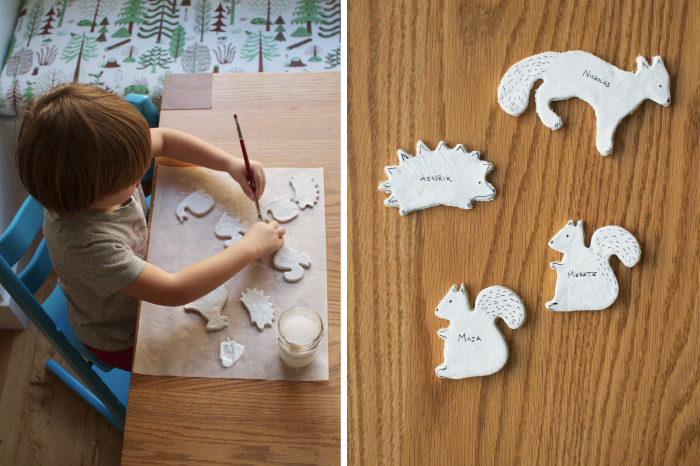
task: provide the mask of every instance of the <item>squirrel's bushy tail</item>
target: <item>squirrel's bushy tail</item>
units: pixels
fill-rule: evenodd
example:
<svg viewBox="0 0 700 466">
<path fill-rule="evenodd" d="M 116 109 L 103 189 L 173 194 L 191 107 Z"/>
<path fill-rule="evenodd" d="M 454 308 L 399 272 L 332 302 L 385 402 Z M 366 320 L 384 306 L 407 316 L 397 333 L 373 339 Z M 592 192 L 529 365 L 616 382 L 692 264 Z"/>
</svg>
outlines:
<svg viewBox="0 0 700 466">
<path fill-rule="evenodd" d="M 559 53 L 555 52 L 547 52 L 541 54 L 535 55 L 522 60 L 513 65 L 506 73 L 499 84 L 498 91 L 498 101 L 503 110 L 509 114 L 515 116 L 522 114 L 528 106 L 530 92 L 535 81 L 542 78 L 549 67 L 550 63 L 555 60 Z"/>
<path fill-rule="evenodd" d="M 618 256 L 625 266 L 630 267 L 634 266 L 639 260 L 641 256 L 641 249 L 635 237 L 629 232 L 621 227 L 613 226 L 606 226 L 595 231 L 591 239 L 591 249 L 607 258 L 613 254 Z"/>
<path fill-rule="evenodd" d="M 525 310 L 523 302 L 517 294 L 508 288 L 501 286 L 491 286 L 481 291 L 476 298 L 475 311 L 492 316 L 502 318 L 511 329 L 519 328 L 525 320 Z"/>
</svg>

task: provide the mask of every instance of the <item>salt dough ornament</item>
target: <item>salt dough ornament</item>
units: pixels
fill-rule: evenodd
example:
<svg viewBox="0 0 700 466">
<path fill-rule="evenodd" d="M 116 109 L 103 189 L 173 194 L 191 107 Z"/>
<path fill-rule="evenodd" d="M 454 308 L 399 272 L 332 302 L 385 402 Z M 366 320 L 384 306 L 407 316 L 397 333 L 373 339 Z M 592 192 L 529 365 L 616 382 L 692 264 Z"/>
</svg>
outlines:
<svg viewBox="0 0 700 466">
<path fill-rule="evenodd" d="M 304 268 L 308 269 L 311 265 L 309 258 L 307 254 L 302 254 L 284 244 L 278 250 L 273 257 L 273 263 L 274 267 L 285 272 L 282 277 L 288 282 L 294 283 L 302 279 L 304 275 Z"/>
<path fill-rule="evenodd" d="M 259 291 L 255 288 L 252 290 L 248 289 L 244 292 L 241 293 L 241 300 L 250 313 L 251 321 L 257 326 L 259 330 L 263 330 L 266 325 L 271 326 L 274 319 L 274 310 L 271 303 L 269 301 L 269 296 L 264 296 L 263 291 Z"/>
<path fill-rule="evenodd" d="M 619 289 L 617 280 L 609 262 L 610 255 L 616 254 L 626 267 L 633 267 L 641 258 L 641 248 L 634 236 L 626 230 L 617 226 L 608 226 L 600 228 L 593 233 L 590 247 L 584 246 L 584 230 L 581 220 L 575 226 L 572 220 L 566 226 L 555 235 L 549 243 L 551 248 L 564 254 L 562 261 L 550 263 L 551 268 L 557 272 L 557 278 L 554 298 L 544 305 L 552 311 L 601 310 L 613 304 L 617 297 Z"/>
<path fill-rule="evenodd" d="M 280 223 L 288 222 L 297 217 L 300 211 L 296 204 L 292 201 L 290 196 L 282 196 L 272 201 L 265 206 L 265 212 L 269 214 L 271 213 L 274 219 Z"/>
<path fill-rule="evenodd" d="M 196 216 L 203 216 L 213 209 L 214 205 L 214 200 L 209 194 L 205 193 L 205 189 L 199 189 L 185 198 L 185 199 L 180 202 L 176 208 L 176 215 L 181 224 L 188 219 L 185 210 L 186 209 Z"/>
<path fill-rule="evenodd" d="M 417 145 L 415 158 L 401 150 L 397 151 L 400 165 L 384 167 L 389 179 L 379 185 L 379 190 L 391 193 L 390 197 L 383 202 L 386 206 L 399 208 L 400 215 L 405 215 L 415 210 L 423 209 L 439 205 L 443 205 L 468 209 L 472 209 L 472 201 L 491 201 L 496 193 L 494 187 L 485 180 L 486 176 L 493 168 L 493 164 L 480 160 L 480 152 L 468 152 L 461 143 L 451 149 L 442 141 L 433 152 L 420 140 Z"/>
<path fill-rule="evenodd" d="M 316 203 L 318 201 L 319 195 L 318 183 L 314 182 L 313 178 L 303 174 L 296 175 L 291 178 L 290 182 L 295 192 L 294 201 L 298 204 L 300 209 L 303 209 L 307 207 L 313 207 Z"/>
<path fill-rule="evenodd" d="M 593 107 L 597 120 L 596 149 L 604 156 L 612 154 L 614 133 L 622 119 L 633 112 L 646 98 L 664 106 L 670 105 L 669 75 L 660 57 L 653 57 L 651 67 L 642 55 L 636 58 L 637 72 L 625 72 L 587 52 L 570 51 L 564 53 L 548 52 L 532 56 L 518 62 L 507 71 L 498 88 L 498 100 L 501 107 L 510 115 L 517 116 L 523 113 L 528 105 L 530 90 L 538 79 L 545 80 L 535 93 L 536 112 L 543 124 L 554 131 L 562 127 L 562 119 L 548 107 L 550 102 L 577 97 Z"/>
<path fill-rule="evenodd" d="M 229 247 L 241 239 L 248 229 L 248 222 L 240 222 L 237 218 L 233 218 L 224 213 L 215 227 L 215 232 L 216 236 L 222 239 L 231 238 L 224 242 L 225 247 Z"/>
<path fill-rule="evenodd" d="M 510 328 L 518 328 L 523 324 L 525 317 L 525 307 L 519 296 L 511 290 L 502 286 L 492 286 L 481 291 L 477 296 L 475 310 L 471 310 L 466 290 L 463 283 L 460 288 L 453 286 L 435 310 L 437 316 L 450 321 L 449 327 L 438 330 L 438 335 L 444 339 L 444 363 L 436 368 L 436 373 L 439 377 L 456 379 L 490 375 L 500 370 L 506 363 L 509 351 L 504 337 L 497 327 L 495 321 L 499 317 L 505 321 Z"/>
<path fill-rule="evenodd" d="M 220 357 L 222 366 L 226 368 L 230 367 L 243 355 L 244 351 L 244 347 L 240 344 L 228 338 L 220 343 Z"/>
<path fill-rule="evenodd" d="M 228 326 L 227 317 L 220 314 L 228 298 L 228 293 L 224 284 L 211 292 L 204 297 L 194 302 L 188 304 L 184 306 L 185 311 L 197 312 L 207 320 L 206 331 L 218 331 Z"/>
</svg>

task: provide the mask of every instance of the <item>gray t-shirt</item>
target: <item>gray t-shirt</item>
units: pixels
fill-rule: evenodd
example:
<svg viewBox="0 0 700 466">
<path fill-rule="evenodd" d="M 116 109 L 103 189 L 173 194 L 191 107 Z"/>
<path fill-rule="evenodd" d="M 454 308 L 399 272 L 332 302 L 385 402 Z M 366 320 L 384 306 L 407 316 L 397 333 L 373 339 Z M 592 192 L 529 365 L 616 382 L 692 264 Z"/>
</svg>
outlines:
<svg viewBox="0 0 700 466">
<path fill-rule="evenodd" d="M 118 351 L 133 347 L 138 309 L 138 300 L 118 291 L 132 283 L 144 269 L 148 235 L 146 217 L 148 210 L 143 191 L 139 186 L 125 205 L 115 210 L 106 212 L 89 211 L 72 218 L 63 218 L 45 209 L 43 230 L 50 256 L 58 277 L 58 283 L 67 299 L 68 320 L 78 339 L 89 346 L 106 351 Z"/>
</svg>

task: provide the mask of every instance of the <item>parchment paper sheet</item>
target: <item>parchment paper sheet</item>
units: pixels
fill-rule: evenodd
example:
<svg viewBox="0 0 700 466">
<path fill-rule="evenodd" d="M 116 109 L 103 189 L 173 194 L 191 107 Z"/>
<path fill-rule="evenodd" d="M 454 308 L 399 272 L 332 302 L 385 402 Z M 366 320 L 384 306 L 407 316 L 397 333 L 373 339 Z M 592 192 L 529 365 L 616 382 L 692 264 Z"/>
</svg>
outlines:
<svg viewBox="0 0 700 466">
<path fill-rule="evenodd" d="M 272 267 L 272 255 L 256 260 L 227 282 L 228 299 L 221 314 L 228 317 L 228 328 L 214 332 L 206 332 L 206 319 L 197 313 L 183 311 L 184 307 L 164 307 L 145 302 L 141 303 L 133 371 L 140 374 L 226 378 L 289 380 L 328 380 L 327 309 L 327 283 L 323 168 L 265 168 L 267 182 L 264 195 L 260 201 L 261 210 L 270 201 L 284 195 L 295 195 L 289 181 L 292 176 L 302 173 L 312 177 L 319 186 L 319 201 L 312 207 L 301 210 L 295 219 L 282 225 L 286 228 L 285 244 L 309 256 L 312 265 L 298 283 L 286 283 L 281 272 Z M 224 250 L 224 240 L 217 238 L 213 230 L 224 212 L 252 225 L 257 219 L 255 205 L 243 193 L 240 187 L 228 174 L 199 167 L 177 167 L 161 166 L 158 168 L 148 254 L 149 262 L 173 273 Z M 286 366 L 279 357 L 275 326 L 280 313 L 293 306 L 305 306 L 318 312 L 322 317 L 326 335 L 319 346 L 314 362 L 305 368 L 293 369 Z M 260 332 L 250 320 L 249 313 L 240 300 L 241 292 L 249 288 L 262 289 L 273 305 L 275 316 L 272 327 L 266 327 Z M 215 208 L 201 218 L 188 213 L 188 219 L 181 225 L 175 215 L 176 204 L 201 187 L 214 198 Z M 223 368 L 219 358 L 219 345 L 226 337 L 244 345 L 244 354 L 231 368 Z"/>
</svg>

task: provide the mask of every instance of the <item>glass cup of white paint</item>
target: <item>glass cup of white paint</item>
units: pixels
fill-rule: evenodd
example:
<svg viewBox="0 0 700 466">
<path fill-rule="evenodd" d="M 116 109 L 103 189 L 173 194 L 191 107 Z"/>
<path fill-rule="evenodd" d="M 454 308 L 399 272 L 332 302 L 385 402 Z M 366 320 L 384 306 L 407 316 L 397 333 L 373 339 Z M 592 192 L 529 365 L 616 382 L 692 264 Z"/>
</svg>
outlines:
<svg viewBox="0 0 700 466">
<path fill-rule="evenodd" d="M 305 307 L 293 307 L 284 311 L 277 321 L 276 331 L 280 356 L 288 366 L 298 368 L 309 365 L 313 360 L 320 342 L 323 338 L 324 330 L 323 321 L 318 313 Z"/>
</svg>

